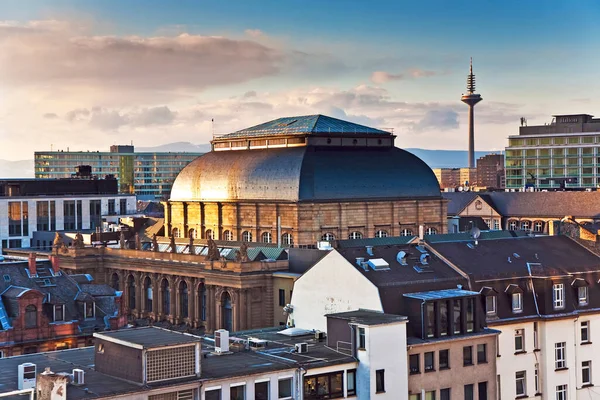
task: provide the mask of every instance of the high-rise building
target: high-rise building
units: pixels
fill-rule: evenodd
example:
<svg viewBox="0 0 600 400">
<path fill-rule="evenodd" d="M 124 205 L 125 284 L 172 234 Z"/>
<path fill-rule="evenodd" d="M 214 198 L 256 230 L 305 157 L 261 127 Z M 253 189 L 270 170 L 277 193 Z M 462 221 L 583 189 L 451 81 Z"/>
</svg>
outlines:
<svg viewBox="0 0 600 400">
<path fill-rule="evenodd" d="M 113 145 L 108 152 L 78 151 L 74 152 L 64 151 L 35 152 L 35 177 L 44 179 L 49 178 L 70 178 L 78 165 L 88 165 L 92 167 L 92 174 L 99 177 L 113 175 L 118 179 L 120 193 L 137 195 L 139 199 L 146 199 L 150 200 L 168 198 L 174 179 L 187 164 L 204 153 L 192 152 L 134 152 L 134 146 Z"/>
<path fill-rule="evenodd" d="M 482 100 L 483 100 L 480 95 L 475 93 L 475 75 L 473 74 L 472 61 L 471 57 L 470 72 L 467 78 L 467 94 L 462 94 L 461 101 L 469 106 L 469 143 L 468 156 L 469 168 L 475 168 L 474 143 L 474 106 Z"/>
<path fill-rule="evenodd" d="M 488 154 L 477 159 L 477 185 L 480 187 L 498 189 L 504 188 L 504 154 Z"/>
<path fill-rule="evenodd" d="M 506 150 L 506 188 L 518 189 L 528 187 L 557 189 L 562 188 L 596 188 L 600 182 L 600 119 L 594 119 L 592 115 L 584 114 L 574 115 L 556 115 L 549 124 L 528 127 L 524 118 L 519 131 L 519 135 L 509 136 L 509 144 Z"/>
</svg>

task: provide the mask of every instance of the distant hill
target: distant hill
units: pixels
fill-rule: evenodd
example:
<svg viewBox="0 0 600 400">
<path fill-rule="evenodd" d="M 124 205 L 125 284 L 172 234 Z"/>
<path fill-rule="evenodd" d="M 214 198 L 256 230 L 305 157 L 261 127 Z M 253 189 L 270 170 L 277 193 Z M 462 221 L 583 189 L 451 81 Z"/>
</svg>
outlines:
<svg viewBox="0 0 600 400">
<path fill-rule="evenodd" d="M 415 148 L 407 148 L 406 150 L 420 158 L 432 168 L 457 168 L 467 166 L 467 151 L 457 150 L 431 150 Z M 18 161 L 0 160 L 0 178 L 34 178 L 34 166 L 33 160 L 22 160 Z M 153 147 L 135 147 L 135 152 L 198 152 L 202 153 L 210 151 L 211 147 L 210 144 L 193 144 L 189 142 L 176 142 Z M 486 151 L 476 151 L 476 159 L 492 152 Z"/>
<path fill-rule="evenodd" d="M 461 150 L 431 150 L 415 148 L 407 148 L 406 150 L 420 158 L 431 168 L 459 168 L 468 166 L 468 152 Z M 499 152 L 483 151 L 476 151 L 475 154 L 476 159 L 491 153 L 497 153 Z"/>
</svg>

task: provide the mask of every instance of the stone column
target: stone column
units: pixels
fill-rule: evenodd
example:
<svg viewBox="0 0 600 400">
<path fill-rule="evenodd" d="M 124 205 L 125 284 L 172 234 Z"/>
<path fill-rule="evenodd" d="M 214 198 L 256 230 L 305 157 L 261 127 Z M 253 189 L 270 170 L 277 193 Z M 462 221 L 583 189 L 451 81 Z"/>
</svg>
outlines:
<svg viewBox="0 0 600 400">
<path fill-rule="evenodd" d="M 252 329 L 252 302 L 251 289 L 246 289 L 245 293 L 246 293 L 245 297 L 246 303 L 246 322 L 248 329 Z"/>
<path fill-rule="evenodd" d="M 171 277 L 170 285 L 171 303 L 170 308 L 171 306 L 171 313 L 170 323 L 174 323 L 180 319 L 179 311 L 179 304 L 180 300 L 178 290 L 178 283 L 175 278 L 176 277 Z"/>
<path fill-rule="evenodd" d="M 151 311 L 155 320 L 157 321 L 160 310 L 159 295 L 159 275 L 157 274 L 153 274 L 152 279 L 152 296 L 153 294 L 152 307 L 153 309 L 148 311 Z"/>
<path fill-rule="evenodd" d="M 196 302 L 197 296 L 197 286 L 198 282 L 196 278 L 192 278 L 188 286 L 188 315 L 189 325 L 193 327 L 197 326 L 196 310 L 197 308 Z"/>
<path fill-rule="evenodd" d="M 213 332 L 215 329 L 215 293 L 213 285 L 205 285 L 206 291 L 207 297 L 206 295 L 207 300 L 206 311 L 206 319 L 205 324 L 206 322 L 205 330 L 208 332 Z"/>
<path fill-rule="evenodd" d="M 135 275 L 135 297 L 136 311 L 135 315 L 138 319 L 141 315 L 143 307 L 143 281 L 140 272 L 136 272 Z"/>
<path fill-rule="evenodd" d="M 239 312 L 240 317 L 239 319 L 240 323 L 239 330 L 246 330 L 250 328 L 248 324 L 247 314 L 248 310 L 247 305 L 247 289 L 240 289 L 239 292 L 239 308 L 238 306 Z"/>
<path fill-rule="evenodd" d="M 214 288 L 212 294 L 212 299 L 214 302 L 213 308 L 214 312 L 213 325 L 213 329 L 221 329 L 222 327 L 222 310 L 221 295 L 216 293 L 216 288 Z"/>
</svg>

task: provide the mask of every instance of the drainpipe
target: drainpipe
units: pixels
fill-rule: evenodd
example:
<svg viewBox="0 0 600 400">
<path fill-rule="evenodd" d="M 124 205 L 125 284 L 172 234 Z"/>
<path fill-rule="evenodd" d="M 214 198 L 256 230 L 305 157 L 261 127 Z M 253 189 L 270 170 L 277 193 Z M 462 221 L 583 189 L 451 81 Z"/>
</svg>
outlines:
<svg viewBox="0 0 600 400">
<path fill-rule="evenodd" d="M 574 321 L 574 345 L 575 363 L 575 367 L 576 383 L 577 381 L 577 369 L 579 365 L 578 363 L 577 352 L 577 323 L 579 319 L 579 315 L 578 314 Z M 576 390 L 578 389 L 576 385 Z"/>
<path fill-rule="evenodd" d="M 281 246 L 281 217 L 279 216 L 277 216 L 277 247 L 280 248 Z"/>
</svg>

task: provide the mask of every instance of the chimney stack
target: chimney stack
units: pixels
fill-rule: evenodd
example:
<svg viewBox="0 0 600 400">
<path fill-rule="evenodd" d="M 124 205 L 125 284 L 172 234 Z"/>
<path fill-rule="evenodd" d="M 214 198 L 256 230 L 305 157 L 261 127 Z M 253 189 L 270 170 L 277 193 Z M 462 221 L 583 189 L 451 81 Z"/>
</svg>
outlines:
<svg viewBox="0 0 600 400">
<path fill-rule="evenodd" d="M 31 276 L 36 276 L 37 274 L 36 255 L 35 253 L 30 253 L 28 259 L 28 264 L 29 272 Z"/>
<path fill-rule="evenodd" d="M 54 275 L 56 275 L 58 274 L 60 270 L 59 259 L 58 255 L 51 255 L 50 257 L 50 261 L 52 269 Z"/>
</svg>

